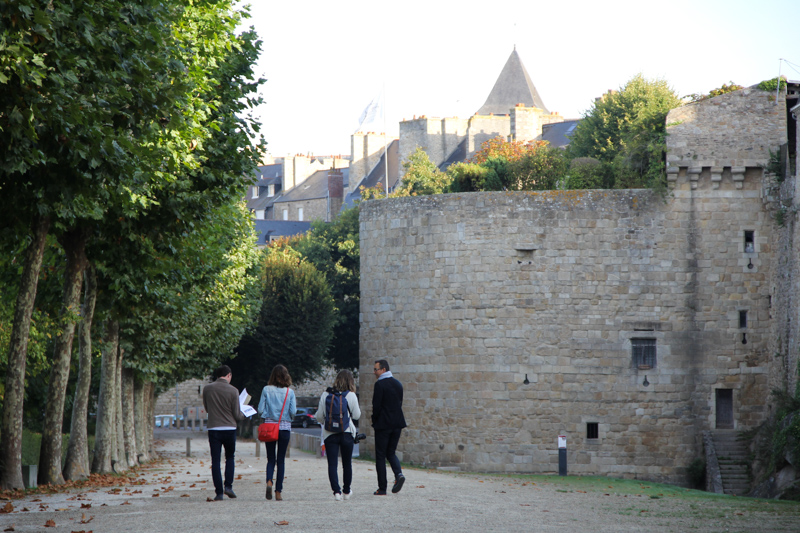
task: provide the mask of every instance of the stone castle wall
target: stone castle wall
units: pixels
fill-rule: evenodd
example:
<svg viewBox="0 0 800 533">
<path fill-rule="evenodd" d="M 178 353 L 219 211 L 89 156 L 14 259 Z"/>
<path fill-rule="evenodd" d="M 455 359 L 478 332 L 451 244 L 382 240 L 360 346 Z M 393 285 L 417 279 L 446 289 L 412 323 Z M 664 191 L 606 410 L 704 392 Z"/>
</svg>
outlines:
<svg viewBox="0 0 800 533">
<path fill-rule="evenodd" d="M 554 472 L 557 468 L 556 436 L 567 435 L 570 473 L 603 474 L 684 483 L 686 466 L 702 452 L 701 430 L 715 428 L 717 389 L 732 389 L 735 428 L 751 428 L 764 420 L 774 355 L 769 351 L 773 325 L 770 319 L 775 261 L 775 222 L 765 206 L 760 178 L 716 184 L 683 176 L 674 180 L 672 194 L 665 200 L 650 191 L 554 191 L 538 193 L 473 193 L 364 202 L 361 213 L 361 390 L 367 417 L 373 388 L 369 367 L 375 359 L 386 358 L 405 387 L 405 412 L 409 425 L 401 447 L 404 461 L 428 465 L 455 465 L 467 470 L 518 472 Z M 642 339 L 655 339 L 658 360 L 654 368 L 638 368 L 632 356 L 632 343 Z M 744 252 L 743 231 L 755 231 L 755 250 Z M 740 327 L 741 311 L 747 312 L 747 327 Z M 598 438 L 590 438 L 593 425 Z"/>
<path fill-rule="evenodd" d="M 155 415 L 170 414 L 174 415 L 176 412 L 176 392 L 177 394 L 177 410 L 179 415 L 183 414 L 184 408 L 191 407 L 202 407 L 202 388 L 209 383 L 209 379 L 191 379 L 181 383 L 162 392 L 156 397 L 155 410 Z"/>
</svg>

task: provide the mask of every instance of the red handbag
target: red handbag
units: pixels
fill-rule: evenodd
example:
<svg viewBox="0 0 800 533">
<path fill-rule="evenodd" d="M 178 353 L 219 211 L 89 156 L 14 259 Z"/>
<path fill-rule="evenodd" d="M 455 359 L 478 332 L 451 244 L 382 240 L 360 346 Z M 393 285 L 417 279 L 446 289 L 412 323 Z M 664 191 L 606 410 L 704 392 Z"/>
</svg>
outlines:
<svg viewBox="0 0 800 533">
<path fill-rule="evenodd" d="M 258 432 L 258 440 L 262 442 L 274 442 L 278 440 L 279 434 L 279 427 L 289 390 L 287 386 L 287 390 L 279 418 L 278 422 L 265 422 L 259 425 Z"/>
</svg>

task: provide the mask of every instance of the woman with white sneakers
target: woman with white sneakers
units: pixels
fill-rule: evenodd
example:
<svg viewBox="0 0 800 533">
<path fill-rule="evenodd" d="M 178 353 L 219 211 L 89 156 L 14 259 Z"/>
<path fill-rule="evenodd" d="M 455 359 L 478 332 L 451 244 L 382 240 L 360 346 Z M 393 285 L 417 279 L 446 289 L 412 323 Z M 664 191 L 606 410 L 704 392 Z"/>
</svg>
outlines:
<svg viewBox="0 0 800 533">
<path fill-rule="evenodd" d="M 336 377 L 332 388 L 328 388 L 321 396 L 315 417 L 323 427 L 323 438 L 328 465 L 328 473 L 331 486 L 336 501 L 349 500 L 352 494 L 351 488 L 352 476 L 352 457 L 354 445 L 354 440 L 357 430 L 354 422 L 360 418 L 361 412 L 356 394 L 356 387 L 352 372 L 348 370 L 341 370 Z M 347 417 L 350 421 L 343 427 L 337 427 L 339 417 L 325 412 L 335 406 L 342 406 L 345 402 L 347 406 Z M 341 451 L 343 474 L 343 487 L 340 487 L 338 475 L 338 456 Z M 326 425 L 326 415 L 329 419 Z M 330 395 L 331 401 L 327 402 Z"/>
</svg>

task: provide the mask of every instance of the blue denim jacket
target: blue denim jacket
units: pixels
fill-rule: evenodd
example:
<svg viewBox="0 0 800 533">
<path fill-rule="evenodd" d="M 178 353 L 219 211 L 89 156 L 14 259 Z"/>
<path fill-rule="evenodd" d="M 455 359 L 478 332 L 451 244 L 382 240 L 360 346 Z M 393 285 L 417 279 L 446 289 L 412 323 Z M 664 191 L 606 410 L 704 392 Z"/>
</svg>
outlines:
<svg viewBox="0 0 800 533">
<path fill-rule="evenodd" d="M 267 418 L 278 421 L 281 412 L 281 408 L 284 402 L 284 398 L 286 397 L 286 403 L 283 413 L 282 421 L 291 422 L 296 414 L 296 402 L 294 390 L 289 389 L 288 398 L 286 395 L 286 388 L 278 388 L 272 385 L 268 385 L 263 388 L 258 407 L 259 416 L 262 418 Z"/>
</svg>

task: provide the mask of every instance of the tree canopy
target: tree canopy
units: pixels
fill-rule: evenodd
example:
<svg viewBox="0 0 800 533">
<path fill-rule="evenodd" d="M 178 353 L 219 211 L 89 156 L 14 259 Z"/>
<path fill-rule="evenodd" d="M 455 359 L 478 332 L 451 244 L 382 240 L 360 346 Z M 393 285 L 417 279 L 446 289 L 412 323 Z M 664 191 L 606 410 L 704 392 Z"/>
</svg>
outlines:
<svg viewBox="0 0 800 533">
<path fill-rule="evenodd" d="M 287 367 L 294 381 L 301 382 L 318 374 L 325 363 L 333 331 L 334 319 L 334 304 L 330 288 L 324 274 L 294 251 L 277 247 L 264 252 L 264 270 L 262 278 L 262 303 L 255 328 L 241 339 L 236 356 L 227 362 L 233 372 L 233 384 L 239 387 L 247 387 L 253 396 L 267 383 L 272 369 L 278 363 Z"/>
<path fill-rule="evenodd" d="M 649 80 L 638 74 L 617 91 L 611 91 L 597 99 L 578 124 L 567 148 L 568 158 L 589 157 L 613 166 L 613 171 L 617 176 L 615 187 L 621 188 L 653 186 L 663 177 L 665 145 L 665 123 L 667 112 L 683 103 L 664 79 Z"/>
</svg>

